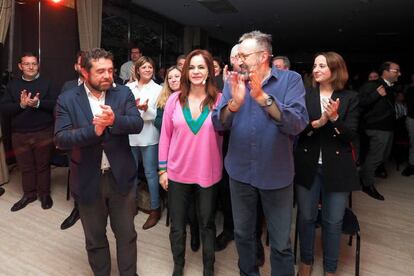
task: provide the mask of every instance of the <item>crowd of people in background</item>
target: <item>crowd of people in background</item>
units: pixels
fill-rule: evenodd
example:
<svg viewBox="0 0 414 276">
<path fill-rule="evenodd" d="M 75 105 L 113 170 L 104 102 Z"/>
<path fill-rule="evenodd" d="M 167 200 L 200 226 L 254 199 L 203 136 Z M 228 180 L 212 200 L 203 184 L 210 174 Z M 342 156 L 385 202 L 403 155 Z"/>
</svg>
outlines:
<svg viewBox="0 0 414 276">
<path fill-rule="evenodd" d="M 196 251 L 202 248 L 203 275 L 214 275 L 215 251 L 223 250 L 234 239 L 239 257 L 238 266 L 241 275 L 259 275 L 259 268 L 265 262 L 262 235 L 264 223 L 269 234 L 271 275 L 294 275 L 295 270 L 290 238 L 294 193 L 298 207 L 298 229 L 300 244 L 300 262 L 297 276 L 310 276 L 312 271 L 316 222 L 319 210 L 322 215 L 323 267 L 326 276 L 335 275 L 338 264 L 343 217 L 350 193 L 360 189 L 375 200 L 386 199 L 375 187 L 376 177 L 387 177 L 386 163 L 400 141 L 404 140 L 408 146 L 407 166 L 400 173 L 407 178 L 414 174 L 414 73 L 406 86 L 398 83 L 402 68 L 394 61 L 384 61 L 377 71 L 370 72 L 362 85 L 350 82 L 346 62 L 336 51 L 315 53 L 312 73 L 298 74 L 287 56 L 273 56 L 271 36 L 257 30 L 243 35 L 231 51 L 228 65 L 205 50 L 197 49 L 177 57 L 176 64 L 157 72 L 155 62 L 138 46 L 130 47 L 130 60 L 121 65 L 119 77 L 115 75 L 114 61 L 111 53 L 99 48 L 78 52 L 73 66 L 78 78 L 65 83 L 59 94 L 51 90 L 50 81 L 40 71 L 38 59 L 33 53 L 24 52 L 17 63 L 22 75 L 10 81 L 5 88 L 0 103 L 1 112 L 11 119 L 12 141 L 17 164 L 22 176 L 22 197 L 10 209 L 15 213 L 40 198 L 42 209 L 52 208 L 50 159 L 56 150 L 66 152 L 71 172 L 70 184 L 75 206 L 60 228 L 68 229 L 81 219 L 89 262 L 94 275 L 110 275 L 111 265 L 106 229 L 108 216 L 116 240 L 119 275 L 137 275 L 137 234 L 133 218 L 137 213 L 136 199 L 139 185 L 148 185 L 150 213 L 142 228 L 146 230 L 156 226 L 162 215 L 163 194 L 160 187 L 165 190 L 171 223 L 169 236 L 174 265 L 172 276 L 184 275 L 186 249 L 186 225 L 190 224 L 191 250 Z M 223 213 L 222 233 L 216 234 L 216 210 Z M 6 191 L 0 186 L 0 196 Z M 138 172 L 142 163 L 143 173 Z"/>
</svg>

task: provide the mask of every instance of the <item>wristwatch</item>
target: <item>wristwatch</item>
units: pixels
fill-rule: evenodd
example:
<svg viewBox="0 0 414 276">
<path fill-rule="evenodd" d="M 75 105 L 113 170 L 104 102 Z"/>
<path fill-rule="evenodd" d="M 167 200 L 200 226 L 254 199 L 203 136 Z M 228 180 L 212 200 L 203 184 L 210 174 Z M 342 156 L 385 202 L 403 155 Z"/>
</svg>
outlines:
<svg viewBox="0 0 414 276">
<path fill-rule="evenodd" d="M 274 102 L 274 98 L 272 96 L 268 96 L 265 101 L 265 104 L 261 106 L 264 107 L 270 107 Z"/>
</svg>

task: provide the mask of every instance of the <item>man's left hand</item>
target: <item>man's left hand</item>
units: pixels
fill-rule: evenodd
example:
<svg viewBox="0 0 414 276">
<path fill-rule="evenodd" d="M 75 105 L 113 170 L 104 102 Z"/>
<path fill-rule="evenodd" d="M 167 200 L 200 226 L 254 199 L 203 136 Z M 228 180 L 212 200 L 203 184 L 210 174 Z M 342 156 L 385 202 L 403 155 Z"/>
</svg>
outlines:
<svg viewBox="0 0 414 276">
<path fill-rule="evenodd" d="M 249 84 L 251 89 L 250 92 L 251 97 L 260 105 L 263 106 L 266 99 L 266 95 L 263 90 L 262 87 L 262 79 L 258 76 L 257 72 L 253 71 L 249 73 L 249 80 L 250 78 Z"/>
<path fill-rule="evenodd" d="M 102 112 L 103 113 L 95 115 L 93 122 L 94 125 L 98 125 L 104 127 L 112 126 L 115 120 L 115 115 L 110 106 L 106 105 L 100 105 Z"/>
</svg>

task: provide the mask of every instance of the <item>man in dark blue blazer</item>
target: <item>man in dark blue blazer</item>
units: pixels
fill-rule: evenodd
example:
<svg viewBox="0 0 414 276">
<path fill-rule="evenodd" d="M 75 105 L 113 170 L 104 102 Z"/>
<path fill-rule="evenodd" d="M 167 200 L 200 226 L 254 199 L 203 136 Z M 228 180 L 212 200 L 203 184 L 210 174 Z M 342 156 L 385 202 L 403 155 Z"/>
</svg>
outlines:
<svg viewBox="0 0 414 276">
<path fill-rule="evenodd" d="M 109 246 L 106 235 L 106 228 L 108 216 L 116 239 L 119 275 L 136 275 L 137 249 L 136 241 L 137 237 L 134 224 L 134 218 L 136 209 L 135 196 L 137 177 L 137 170 L 129 144 L 128 135 L 138 133 L 142 130 L 143 122 L 136 107 L 133 94 L 128 88 L 121 85 L 116 87 L 113 83 L 113 57 L 110 52 L 97 48 L 85 53 L 82 63 L 82 74 L 85 80 L 84 84 L 64 93 L 59 96 L 56 110 L 55 141 L 58 148 L 64 150 L 71 150 L 70 167 L 71 171 L 70 182 L 72 193 L 79 205 L 80 217 L 85 234 L 86 246 L 89 262 L 95 275 L 110 275 L 111 263 Z"/>
</svg>

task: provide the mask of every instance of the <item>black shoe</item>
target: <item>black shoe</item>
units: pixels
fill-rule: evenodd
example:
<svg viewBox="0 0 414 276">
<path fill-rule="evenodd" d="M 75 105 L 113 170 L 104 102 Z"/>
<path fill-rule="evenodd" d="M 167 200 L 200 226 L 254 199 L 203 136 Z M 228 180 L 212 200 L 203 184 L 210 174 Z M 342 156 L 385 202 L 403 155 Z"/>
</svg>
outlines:
<svg viewBox="0 0 414 276">
<path fill-rule="evenodd" d="M 260 267 L 264 265 L 265 260 L 264 248 L 262 243 L 261 240 L 257 240 L 257 252 L 256 261 L 256 265 Z"/>
<path fill-rule="evenodd" d="M 40 197 L 41 205 L 42 208 L 45 209 L 50 209 L 53 205 L 53 201 L 51 197 L 49 196 L 51 195 L 44 195 Z"/>
<path fill-rule="evenodd" d="M 195 252 L 199 250 L 200 246 L 200 236 L 198 226 L 194 226 L 194 227 L 190 225 L 191 244 L 191 248 L 193 252 Z"/>
<path fill-rule="evenodd" d="M 12 206 L 11 211 L 14 212 L 22 209 L 26 207 L 28 204 L 33 202 L 36 201 L 37 197 L 35 196 L 30 197 L 28 196 L 23 196 L 21 199 Z"/>
<path fill-rule="evenodd" d="M 400 173 L 404 176 L 408 176 L 407 177 L 414 174 L 414 165 L 409 165 Z"/>
<path fill-rule="evenodd" d="M 225 249 L 230 241 L 234 240 L 234 235 L 232 232 L 231 234 L 223 231 L 220 235 L 216 237 L 215 244 L 215 251 L 220 251 Z"/>
<path fill-rule="evenodd" d="M 200 239 L 199 235 L 191 235 L 191 248 L 193 252 L 197 252 L 199 250 L 200 246 Z"/>
<path fill-rule="evenodd" d="M 62 231 L 63 230 L 64 230 L 71 227 L 72 226 L 77 222 L 80 217 L 78 208 L 74 207 L 71 213 L 63 222 L 60 227 Z"/>
<path fill-rule="evenodd" d="M 388 175 L 384 164 L 380 164 L 375 171 L 375 176 L 381 178 L 386 179 Z"/>
<path fill-rule="evenodd" d="M 0 196 L 4 194 L 5 192 L 4 188 L 0 187 Z"/>
<path fill-rule="evenodd" d="M 370 185 L 372 186 L 363 186 L 361 190 L 373 198 L 379 200 L 383 201 L 384 199 L 384 198 L 376 189 L 374 185 Z"/>
</svg>

